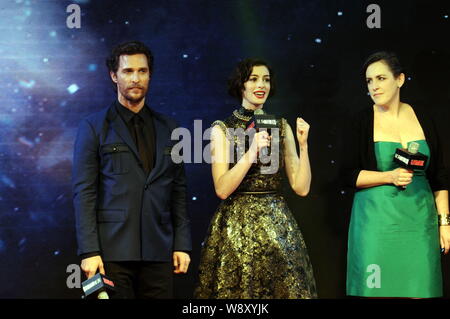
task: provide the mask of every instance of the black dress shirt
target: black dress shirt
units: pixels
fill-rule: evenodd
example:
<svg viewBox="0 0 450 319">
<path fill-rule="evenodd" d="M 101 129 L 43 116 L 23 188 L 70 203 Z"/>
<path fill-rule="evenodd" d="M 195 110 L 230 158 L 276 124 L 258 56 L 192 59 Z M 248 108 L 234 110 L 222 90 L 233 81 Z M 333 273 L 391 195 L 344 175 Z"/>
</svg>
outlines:
<svg viewBox="0 0 450 319">
<path fill-rule="evenodd" d="M 144 152 L 148 154 L 142 159 L 144 168 L 148 168 L 147 175 L 154 166 L 155 158 L 155 132 L 152 115 L 150 109 L 146 105 L 137 113 L 133 112 L 121 104 L 120 102 L 116 101 L 116 109 L 119 115 L 125 123 L 137 147 L 140 154 Z M 135 131 L 134 122 L 136 115 L 143 124 L 143 131 L 145 143 L 146 147 L 143 149 L 139 149 L 139 145 Z M 144 162 L 145 158 L 147 159 L 147 162 Z"/>
</svg>

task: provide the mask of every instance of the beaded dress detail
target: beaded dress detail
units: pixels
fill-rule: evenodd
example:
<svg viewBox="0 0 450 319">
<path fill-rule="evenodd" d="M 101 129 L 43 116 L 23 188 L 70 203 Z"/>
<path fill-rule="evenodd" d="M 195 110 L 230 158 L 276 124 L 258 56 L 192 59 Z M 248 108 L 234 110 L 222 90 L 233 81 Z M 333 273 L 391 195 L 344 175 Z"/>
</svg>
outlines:
<svg viewBox="0 0 450 319">
<path fill-rule="evenodd" d="M 279 129 L 279 154 L 276 159 L 277 170 L 273 173 L 263 174 L 265 167 L 271 164 L 254 163 L 235 192 L 221 202 L 211 221 L 202 249 L 199 270 L 199 283 L 194 294 L 195 298 L 244 299 L 258 299 L 273 298 L 278 299 L 317 298 L 315 281 L 306 246 L 298 226 L 281 193 L 282 179 L 281 171 L 284 167 L 282 146 L 285 133 L 286 119 L 281 119 L 276 121 Z M 212 126 L 218 125 L 224 131 L 234 150 L 235 159 L 230 165 L 230 169 L 235 165 L 238 152 L 239 140 L 231 134 L 229 129 L 245 129 L 254 113 L 241 107 L 223 121 L 215 121 Z"/>
</svg>

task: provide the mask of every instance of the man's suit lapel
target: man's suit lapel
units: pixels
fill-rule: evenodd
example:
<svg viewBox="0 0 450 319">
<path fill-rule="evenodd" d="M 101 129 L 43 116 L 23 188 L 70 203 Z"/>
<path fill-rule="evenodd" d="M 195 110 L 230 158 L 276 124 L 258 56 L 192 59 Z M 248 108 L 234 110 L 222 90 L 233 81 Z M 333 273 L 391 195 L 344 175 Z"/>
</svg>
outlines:
<svg viewBox="0 0 450 319">
<path fill-rule="evenodd" d="M 147 179 L 147 183 L 151 182 L 159 176 L 164 162 L 164 152 L 166 144 L 167 138 L 167 127 L 161 121 L 158 116 L 153 113 L 153 120 L 155 132 L 156 137 L 155 138 L 156 143 L 155 147 L 156 155 L 155 164 Z"/>
<path fill-rule="evenodd" d="M 154 125 L 155 137 L 155 149 L 156 155 L 154 167 L 147 177 L 147 183 L 151 182 L 161 175 L 164 163 L 164 156 L 165 148 L 170 145 L 166 145 L 168 135 L 170 138 L 170 132 L 168 132 L 168 128 L 162 120 L 150 108 Z M 108 120 L 112 128 L 122 139 L 128 146 L 135 155 L 141 165 L 142 163 L 137 148 L 131 135 L 127 127 L 117 112 L 113 103 L 108 113 Z"/>
<path fill-rule="evenodd" d="M 137 159 L 141 162 L 137 148 L 129 131 L 127 127 L 122 119 L 118 114 L 115 108 L 115 107 L 114 103 L 110 108 L 109 117 L 110 124 L 113 129 L 122 139 L 125 142 L 135 155 Z"/>
</svg>

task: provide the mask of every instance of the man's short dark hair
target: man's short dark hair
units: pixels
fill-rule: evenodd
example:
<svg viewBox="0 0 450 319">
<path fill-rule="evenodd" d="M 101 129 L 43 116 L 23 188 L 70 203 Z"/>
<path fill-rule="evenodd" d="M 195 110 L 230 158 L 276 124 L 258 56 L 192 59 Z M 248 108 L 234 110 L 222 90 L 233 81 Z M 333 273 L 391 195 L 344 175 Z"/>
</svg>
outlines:
<svg viewBox="0 0 450 319">
<path fill-rule="evenodd" d="M 119 65 L 120 56 L 125 55 L 144 54 L 147 58 L 149 69 L 149 73 L 151 74 L 153 70 L 153 55 L 149 48 L 141 42 L 137 41 L 131 41 L 120 44 L 113 49 L 110 56 L 106 60 L 106 64 L 110 72 L 117 73 Z"/>
<path fill-rule="evenodd" d="M 366 77 L 366 71 L 369 66 L 374 63 L 380 61 L 384 62 L 389 68 L 393 74 L 396 79 L 399 75 L 404 72 L 403 68 L 400 63 L 398 57 L 395 53 L 391 52 L 382 51 L 374 53 L 368 57 L 363 66 L 362 71 L 364 78 Z"/>
<path fill-rule="evenodd" d="M 233 71 L 228 81 L 228 93 L 232 96 L 236 98 L 240 101 L 242 101 L 242 93 L 244 89 L 244 83 L 248 81 L 251 75 L 254 66 L 266 66 L 269 71 L 270 77 L 270 84 L 271 86 L 268 98 L 275 94 L 275 89 L 274 74 L 271 68 L 268 63 L 262 60 L 253 58 L 249 58 L 240 62 Z"/>
</svg>

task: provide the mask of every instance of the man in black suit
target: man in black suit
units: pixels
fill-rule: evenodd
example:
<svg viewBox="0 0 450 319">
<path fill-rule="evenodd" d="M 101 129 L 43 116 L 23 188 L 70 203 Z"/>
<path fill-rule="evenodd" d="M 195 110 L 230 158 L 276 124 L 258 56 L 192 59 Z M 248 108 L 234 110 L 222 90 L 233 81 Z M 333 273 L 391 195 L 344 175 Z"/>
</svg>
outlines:
<svg viewBox="0 0 450 319">
<path fill-rule="evenodd" d="M 82 259 L 81 267 L 89 279 L 98 271 L 112 278 L 117 288 L 116 298 L 173 298 L 173 274 L 186 273 L 190 262 L 191 240 L 190 223 L 186 210 L 186 183 L 183 165 L 174 163 L 171 158 L 171 149 L 174 143 L 171 139 L 171 133 L 177 124 L 169 118 L 150 109 L 145 102 L 153 67 L 153 56 L 149 49 L 139 41 L 121 44 L 113 50 L 107 62 L 111 78 L 117 90 L 118 98 L 109 108 L 89 116 L 80 123 L 74 150 L 73 174 L 72 178 L 78 247 L 78 253 Z"/>
</svg>

